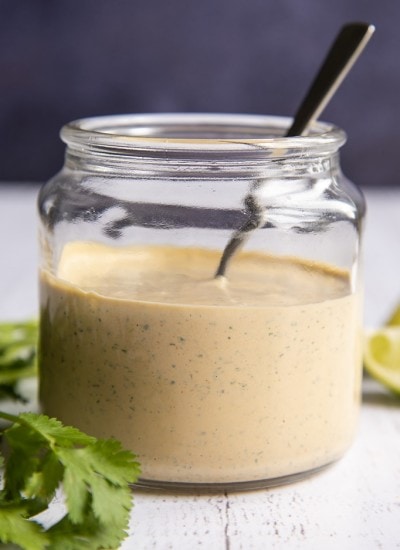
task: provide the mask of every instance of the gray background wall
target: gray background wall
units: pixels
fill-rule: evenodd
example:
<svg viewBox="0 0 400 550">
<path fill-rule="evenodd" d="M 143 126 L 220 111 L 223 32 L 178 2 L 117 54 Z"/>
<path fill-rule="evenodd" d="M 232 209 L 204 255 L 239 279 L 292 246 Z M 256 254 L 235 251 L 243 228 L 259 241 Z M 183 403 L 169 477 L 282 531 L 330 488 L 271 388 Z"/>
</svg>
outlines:
<svg viewBox="0 0 400 550">
<path fill-rule="evenodd" d="M 347 131 L 349 140 L 343 152 L 344 171 L 361 186 L 398 186 L 397 168 L 400 142 L 400 95 L 399 40 L 400 4 L 398 0 L 136 0 L 0 0 L 0 181 L 44 181 L 61 167 L 64 148 L 58 137 L 59 128 L 68 121 L 79 117 L 114 113 L 167 111 L 268 113 L 279 115 L 292 115 L 339 27 L 347 21 L 364 20 L 375 24 L 378 32 L 324 113 L 322 118 L 336 123 Z"/>
</svg>

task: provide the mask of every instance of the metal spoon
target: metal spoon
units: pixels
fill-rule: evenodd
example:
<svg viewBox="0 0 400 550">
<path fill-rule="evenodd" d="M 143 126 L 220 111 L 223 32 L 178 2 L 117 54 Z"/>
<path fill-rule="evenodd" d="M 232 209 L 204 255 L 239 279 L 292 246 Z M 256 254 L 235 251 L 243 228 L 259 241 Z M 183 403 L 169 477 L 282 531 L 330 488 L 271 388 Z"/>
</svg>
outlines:
<svg viewBox="0 0 400 550">
<path fill-rule="evenodd" d="M 375 31 L 375 26 L 365 23 L 350 23 L 343 26 L 333 43 L 322 65 L 297 111 L 292 124 L 286 133 L 286 137 L 303 135 L 312 121 L 316 120 L 328 103 L 362 52 Z M 244 200 L 248 219 L 234 234 L 224 249 L 215 277 L 223 277 L 230 261 L 233 256 L 243 245 L 253 231 L 260 227 L 264 219 L 263 210 L 257 203 L 253 195 L 249 193 Z"/>
</svg>

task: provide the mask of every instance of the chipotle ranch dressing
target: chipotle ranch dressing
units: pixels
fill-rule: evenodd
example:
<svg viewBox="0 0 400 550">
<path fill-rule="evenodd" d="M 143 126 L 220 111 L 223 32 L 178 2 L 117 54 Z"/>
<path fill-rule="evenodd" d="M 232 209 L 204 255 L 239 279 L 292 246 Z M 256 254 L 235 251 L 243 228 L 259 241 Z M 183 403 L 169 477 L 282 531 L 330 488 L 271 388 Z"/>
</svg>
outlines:
<svg viewBox="0 0 400 550">
<path fill-rule="evenodd" d="M 76 241 L 65 246 L 55 276 L 45 271 L 41 273 L 41 331 L 40 354 L 41 383 L 40 396 L 44 412 L 99 437 L 115 437 L 137 454 L 141 463 L 142 479 L 194 483 L 224 483 L 270 479 L 314 469 L 339 458 L 352 440 L 357 416 L 361 368 L 361 328 L 359 295 L 351 294 L 348 273 L 320 264 L 253 253 L 240 253 L 232 262 L 226 279 L 211 279 L 220 258 L 217 251 L 156 246 L 120 248 Z"/>
</svg>

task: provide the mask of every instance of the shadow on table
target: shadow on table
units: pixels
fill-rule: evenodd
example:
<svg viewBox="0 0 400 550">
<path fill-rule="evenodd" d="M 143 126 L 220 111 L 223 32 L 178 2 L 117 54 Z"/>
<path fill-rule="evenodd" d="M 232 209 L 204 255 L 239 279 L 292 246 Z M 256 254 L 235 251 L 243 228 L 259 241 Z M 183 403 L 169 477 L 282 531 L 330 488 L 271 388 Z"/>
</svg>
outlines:
<svg viewBox="0 0 400 550">
<path fill-rule="evenodd" d="M 362 400 L 363 404 L 373 405 L 377 406 L 394 407 L 400 408 L 400 396 L 396 395 L 385 388 L 380 384 L 372 379 L 368 376 L 365 376 L 363 382 Z"/>
</svg>

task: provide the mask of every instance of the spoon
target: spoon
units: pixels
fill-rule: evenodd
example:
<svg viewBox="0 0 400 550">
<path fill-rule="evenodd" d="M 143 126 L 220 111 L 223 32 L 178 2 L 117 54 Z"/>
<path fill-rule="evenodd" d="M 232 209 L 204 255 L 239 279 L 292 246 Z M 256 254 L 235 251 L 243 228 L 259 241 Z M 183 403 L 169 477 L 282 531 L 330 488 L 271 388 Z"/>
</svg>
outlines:
<svg viewBox="0 0 400 550">
<path fill-rule="evenodd" d="M 312 121 L 316 120 L 328 103 L 362 52 L 375 31 L 375 27 L 370 24 L 357 22 L 344 25 L 338 34 L 326 56 L 324 61 L 297 111 L 292 124 L 285 134 L 286 137 L 299 136 L 304 134 Z M 224 277 L 229 263 L 234 254 L 240 249 L 253 231 L 260 227 L 263 222 L 263 209 L 258 205 L 255 197 L 250 193 L 246 197 L 244 202 L 248 216 L 247 220 L 233 235 L 224 249 L 215 277 Z"/>
</svg>

